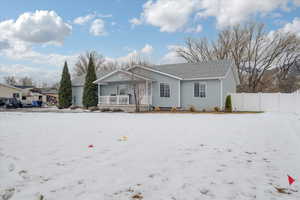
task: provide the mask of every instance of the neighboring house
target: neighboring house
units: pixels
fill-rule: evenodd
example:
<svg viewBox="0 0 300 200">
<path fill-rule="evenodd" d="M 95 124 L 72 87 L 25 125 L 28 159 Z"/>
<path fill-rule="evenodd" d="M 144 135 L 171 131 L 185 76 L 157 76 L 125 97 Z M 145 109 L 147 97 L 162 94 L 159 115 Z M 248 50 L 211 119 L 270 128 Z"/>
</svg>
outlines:
<svg viewBox="0 0 300 200">
<path fill-rule="evenodd" d="M 53 88 L 42 88 L 40 89 L 41 93 L 42 94 L 46 96 L 46 103 L 53 105 L 57 104 L 58 102 L 58 93 L 57 89 Z"/>
<path fill-rule="evenodd" d="M 21 99 L 22 103 L 28 104 L 32 104 L 33 101 L 39 101 L 46 102 L 46 95 L 43 94 L 37 89 L 33 86 L 27 86 L 15 85 L 15 87 L 21 89 L 22 91 Z"/>
<path fill-rule="evenodd" d="M 83 76 L 74 76 L 76 77 L 72 79 L 72 104 L 76 106 L 82 106 L 83 89 L 84 87 L 85 79 L 85 75 L 81 75 Z M 106 72 L 98 72 L 97 74 L 97 78 L 102 78 L 100 77 L 107 75 L 105 74 L 111 73 L 108 71 Z"/>
<path fill-rule="evenodd" d="M 21 100 L 22 93 L 22 89 L 15 87 L 14 86 L 0 83 L 0 98 L 16 98 L 20 100 Z"/>
<path fill-rule="evenodd" d="M 133 89 L 134 83 L 138 83 L 139 98 L 141 103 L 142 111 L 151 107 L 162 107 L 169 108 L 174 107 L 187 109 L 192 106 L 199 110 L 205 109 L 210 111 L 215 107 L 223 108 L 226 96 L 230 93 L 236 92 L 236 87 L 239 83 L 237 70 L 233 63 L 228 61 L 211 61 L 194 64 L 189 63 L 179 64 L 158 65 L 150 67 L 139 66 L 135 66 L 127 70 L 118 70 L 99 76 L 94 83 L 98 85 L 98 96 L 99 102 L 98 106 L 102 108 L 123 108 L 132 111 L 135 103 Z M 73 80 L 73 104 L 81 107 L 84 79 L 78 77 Z"/>
</svg>

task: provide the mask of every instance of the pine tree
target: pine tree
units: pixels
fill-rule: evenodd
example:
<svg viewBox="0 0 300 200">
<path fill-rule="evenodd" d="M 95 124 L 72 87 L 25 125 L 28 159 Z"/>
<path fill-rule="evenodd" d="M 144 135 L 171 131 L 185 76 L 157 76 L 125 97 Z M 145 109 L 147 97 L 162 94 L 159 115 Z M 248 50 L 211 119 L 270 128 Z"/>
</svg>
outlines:
<svg viewBox="0 0 300 200">
<path fill-rule="evenodd" d="M 226 98 L 225 105 L 225 111 L 228 112 L 232 112 L 232 104 L 231 97 L 229 94 Z"/>
<path fill-rule="evenodd" d="M 89 62 L 86 76 L 85 81 L 83 95 L 83 105 L 88 108 L 88 107 L 97 106 L 98 100 L 97 89 L 97 85 L 93 83 L 97 78 L 96 75 L 95 68 L 92 57 L 90 55 L 89 60 Z"/>
<path fill-rule="evenodd" d="M 72 104 L 72 85 L 70 75 L 68 68 L 67 62 L 65 62 L 62 74 L 62 77 L 60 82 L 59 93 L 59 107 L 62 108 L 67 108 L 71 106 Z"/>
</svg>

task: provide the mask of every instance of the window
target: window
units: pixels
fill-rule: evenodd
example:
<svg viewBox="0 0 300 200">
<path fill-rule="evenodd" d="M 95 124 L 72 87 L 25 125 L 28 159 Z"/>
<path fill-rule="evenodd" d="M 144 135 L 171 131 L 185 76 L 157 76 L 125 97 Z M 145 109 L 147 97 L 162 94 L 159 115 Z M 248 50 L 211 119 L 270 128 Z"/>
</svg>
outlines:
<svg viewBox="0 0 300 200">
<path fill-rule="evenodd" d="M 13 98 L 19 98 L 20 97 L 19 93 L 13 93 Z"/>
<path fill-rule="evenodd" d="M 194 97 L 196 97 L 205 98 L 206 96 L 206 84 L 204 83 L 194 83 Z"/>
<path fill-rule="evenodd" d="M 169 84 L 165 83 L 160 83 L 160 97 L 170 97 L 170 88 Z"/>
<path fill-rule="evenodd" d="M 118 85 L 117 88 L 118 92 L 116 92 L 120 95 L 128 95 L 128 85 L 125 85 L 121 84 L 123 85 Z"/>
</svg>

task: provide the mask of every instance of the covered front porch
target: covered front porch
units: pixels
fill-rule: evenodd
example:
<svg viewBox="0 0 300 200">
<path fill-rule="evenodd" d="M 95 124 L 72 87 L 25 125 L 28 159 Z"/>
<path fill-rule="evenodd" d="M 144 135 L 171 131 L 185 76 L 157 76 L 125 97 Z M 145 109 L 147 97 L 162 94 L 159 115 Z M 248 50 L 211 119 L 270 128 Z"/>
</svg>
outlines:
<svg viewBox="0 0 300 200">
<path fill-rule="evenodd" d="M 131 108 L 135 108 L 136 103 L 140 105 L 141 107 L 145 107 L 149 108 L 152 103 L 152 80 L 126 71 L 121 70 L 117 70 L 109 74 L 94 82 L 94 83 L 98 84 L 98 106 L 101 108 L 122 108 L 126 107 Z"/>
</svg>

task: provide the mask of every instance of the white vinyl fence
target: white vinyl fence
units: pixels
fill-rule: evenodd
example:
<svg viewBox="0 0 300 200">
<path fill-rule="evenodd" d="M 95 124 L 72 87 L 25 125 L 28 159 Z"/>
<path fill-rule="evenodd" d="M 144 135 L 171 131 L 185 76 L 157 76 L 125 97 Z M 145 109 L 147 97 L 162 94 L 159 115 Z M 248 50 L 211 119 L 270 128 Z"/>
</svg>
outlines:
<svg viewBox="0 0 300 200">
<path fill-rule="evenodd" d="M 232 106 L 234 111 L 258 111 L 279 112 L 287 112 L 300 113 L 300 94 L 296 93 L 232 93 L 234 94 L 230 94 L 232 99 Z"/>
</svg>

